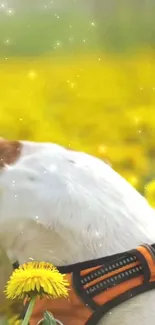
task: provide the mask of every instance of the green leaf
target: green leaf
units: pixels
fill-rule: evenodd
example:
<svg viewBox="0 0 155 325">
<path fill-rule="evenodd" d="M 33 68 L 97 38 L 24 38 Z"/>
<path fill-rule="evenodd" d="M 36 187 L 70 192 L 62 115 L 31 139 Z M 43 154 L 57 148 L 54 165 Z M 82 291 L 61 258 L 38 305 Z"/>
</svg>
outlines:
<svg viewBox="0 0 155 325">
<path fill-rule="evenodd" d="M 46 311 L 44 314 L 44 318 L 43 325 L 57 325 L 55 320 L 52 314 L 51 313 Z"/>
</svg>

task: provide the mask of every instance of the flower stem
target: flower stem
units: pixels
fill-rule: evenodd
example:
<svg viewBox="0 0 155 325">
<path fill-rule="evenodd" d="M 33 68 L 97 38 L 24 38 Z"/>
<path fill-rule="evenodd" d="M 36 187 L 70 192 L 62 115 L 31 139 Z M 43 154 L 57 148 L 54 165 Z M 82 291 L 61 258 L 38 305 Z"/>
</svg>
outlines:
<svg viewBox="0 0 155 325">
<path fill-rule="evenodd" d="M 36 296 L 33 296 L 30 301 L 29 304 L 28 308 L 25 315 L 23 322 L 22 320 L 22 325 L 28 325 L 29 323 L 30 318 L 32 314 L 33 309 L 36 301 Z"/>
</svg>

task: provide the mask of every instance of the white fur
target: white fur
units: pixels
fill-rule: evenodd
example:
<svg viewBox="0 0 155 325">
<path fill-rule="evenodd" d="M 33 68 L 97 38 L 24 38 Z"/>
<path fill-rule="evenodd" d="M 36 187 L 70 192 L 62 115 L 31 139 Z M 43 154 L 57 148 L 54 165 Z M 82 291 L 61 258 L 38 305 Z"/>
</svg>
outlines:
<svg viewBox="0 0 155 325">
<path fill-rule="evenodd" d="M 6 166 L 5 170 L 0 172 L 0 242 L 13 262 L 16 258 L 21 263 L 30 259 L 50 261 L 57 265 L 63 265 L 116 253 L 133 248 L 142 243 L 155 243 L 155 212 L 141 195 L 137 192 L 123 179 L 106 164 L 98 159 L 83 153 L 71 151 L 54 144 L 46 144 L 23 142 L 23 150 L 20 159 L 13 166 Z M 109 325 L 130 325 L 134 321 L 136 325 L 153 325 L 155 320 L 155 290 L 130 300 L 116 308 L 106 315 L 100 324 Z"/>
</svg>

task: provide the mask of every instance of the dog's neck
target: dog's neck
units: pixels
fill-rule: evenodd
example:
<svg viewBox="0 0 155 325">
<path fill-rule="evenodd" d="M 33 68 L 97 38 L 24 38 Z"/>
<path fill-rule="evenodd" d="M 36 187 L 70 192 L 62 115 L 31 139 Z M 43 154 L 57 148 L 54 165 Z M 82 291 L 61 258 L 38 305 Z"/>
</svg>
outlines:
<svg viewBox="0 0 155 325">
<path fill-rule="evenodd" d="M 119 253 L 135 248 L 141 244 L 146 243 L 151 244 L 155 242 L 155 237 L 153 227 L 155 218 L 154 215 L 154 211 L 149 211 L 148 208 L 146 222 L 142 224 L 134 220 L 128 220 L 124 221 L 123 226 L 120 226 L 113 222 L 113 227 L 107 221 L 107 231 L 102 231 L 102 225 L 98 225 L 94 222 L 92 233 L 89 228 L 73 227 L 69 230 L 66 225 L 66 229 L 57 225 L 54 232 L 52 228 L 46 229 L 42 224 L 37 224 L 33 221 L 28 222 L 25 217 L 25 221 L 21 222 L 16 221 L 18 225 L 16 228 L 17 232 L 11 233 L 12 225 L 8 226 L 8 236 L 4 237 L 3 244 L 7 238 L 6 245 L 11 258 L 16 259 L 16 255 L 19 259 L 20 263 L 26 262 L 29 258 L 33 258 L 36 260 L 44 260 L 49 261 L 56 265 L 66 265 L 81 262 Z M 16 252 L 12 258 L 11 251 Z"/>
</svg>

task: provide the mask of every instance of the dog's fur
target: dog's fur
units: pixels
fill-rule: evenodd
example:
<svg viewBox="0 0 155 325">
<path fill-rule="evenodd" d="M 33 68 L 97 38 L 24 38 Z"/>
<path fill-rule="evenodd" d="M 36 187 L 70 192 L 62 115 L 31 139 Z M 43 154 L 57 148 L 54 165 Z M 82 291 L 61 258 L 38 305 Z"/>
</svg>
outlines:
<svg viewBox="0 0 155 325">
<path fill-rule="evenodd" d="M 121 252 L 133 248 L 142 243 L 155 243 L 155 212 L 148 204 L 144 198 L 106 164 L 98 159 L 83 153 L 72 151 L 57 145 L 48 143 L 15 142 L 0 140 L 0 243 L 6 251 L 11 261 L 17 260 L 22 263 L 30 259 L 50 261 L 56 265 L 64 265 Z M 133 322 L 137 325 L 154 325 L 155 317 L 155 289 L 130 300 L 114 309 L 101 321 L 100 325 L 129 325 Z"/>
</svg>

